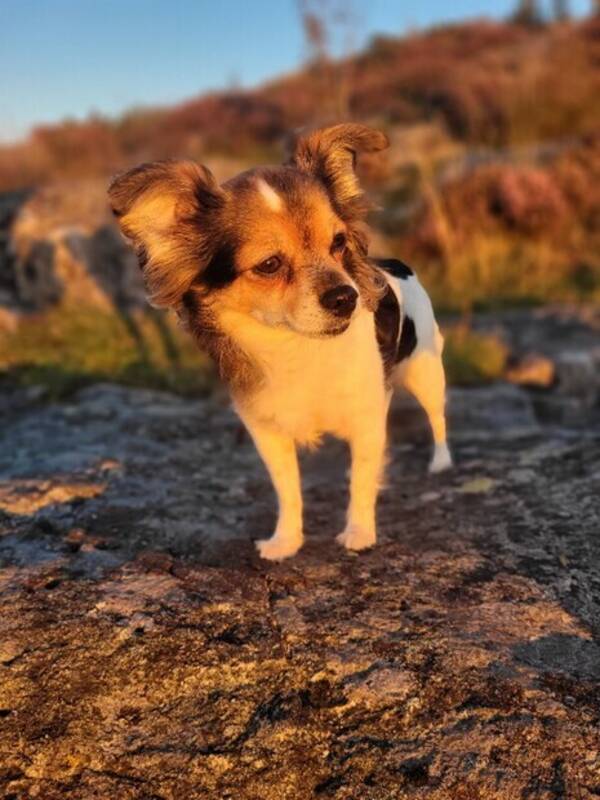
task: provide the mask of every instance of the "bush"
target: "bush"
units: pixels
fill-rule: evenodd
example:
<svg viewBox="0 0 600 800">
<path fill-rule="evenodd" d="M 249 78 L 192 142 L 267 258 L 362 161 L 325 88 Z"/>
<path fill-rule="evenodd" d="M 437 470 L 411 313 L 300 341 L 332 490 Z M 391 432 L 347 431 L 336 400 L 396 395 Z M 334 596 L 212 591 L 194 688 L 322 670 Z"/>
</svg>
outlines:
<svg viewBox="0 0 600 800">
<path fill-rule="evenodd" d="M 453 385 L 471 385 L 489 382 L 501 378 L 504 372 L 508 357 L 508 347 L 495 335 L 475 333 L 463 325 L 444 330 L 445 344 L 443 357 L 449 383 Z"/>
<path fill-rule="evenodd" d="M 168 109 L 137 109 L 114 121 L 100 118 L 40 127 L 26 142 L 0 148 L 0 189 L 14 189 L 60 174 L 79 177 L 112 172 L 134 162 L 165 156 L 202 157 L 208 152 L 222 152 L 242 158 L 257 151 L 274 152 L 286 132 L 333 115 L 406 123 L 441 121 L 454 137 L 468 143 L 499 147 L 592 135 L 600 126 L 599 84 L 596 49 L 600 26 L 599 19 L 534 29 L 503 23 L 477 22 L 448 26 L 400 38 L 378 38 L 364 53 L 339 61 L 328 59 L 257 89 L 208 94 Z"/>
</svg>

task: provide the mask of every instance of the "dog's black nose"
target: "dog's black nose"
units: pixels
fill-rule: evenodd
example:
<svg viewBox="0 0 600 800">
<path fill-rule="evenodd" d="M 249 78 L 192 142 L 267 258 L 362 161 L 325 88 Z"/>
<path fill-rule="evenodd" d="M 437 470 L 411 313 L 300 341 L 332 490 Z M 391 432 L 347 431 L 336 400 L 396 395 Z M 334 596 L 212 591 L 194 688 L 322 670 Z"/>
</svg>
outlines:
<svg viewBox="0 0 600 800">
<path fill-rule="evenodd" d="M 342 284 L 328 290 L 323 293 L 320 297 L 320 302 L 323 307 L 337 316 L 342 317 L 347 317 L 351 315 L 355 308 L 358 296 L 357 292 L 352 286 Z"/>
</svg>

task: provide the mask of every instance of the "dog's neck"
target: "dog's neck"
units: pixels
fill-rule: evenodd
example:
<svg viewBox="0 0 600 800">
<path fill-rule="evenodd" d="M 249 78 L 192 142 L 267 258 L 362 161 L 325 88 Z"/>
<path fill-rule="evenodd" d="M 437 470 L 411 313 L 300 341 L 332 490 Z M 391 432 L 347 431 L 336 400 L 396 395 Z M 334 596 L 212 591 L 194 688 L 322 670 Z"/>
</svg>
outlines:
<svg viewBox="0 0 600 800">
<path fill-rule="evenodd" d="M 253 365 L 255 373 L 260 375 L 260 380 L 255 383 L 255 388 L 275 378 L 279 373 L 284 372 L 288 378 L 297 374 L 299 380 L 315 360 L 322 360 L 326 353 L 341 352 L 347 347 L 347 338 L 353 336 L 357 325 L 360 327 L 363 316 L 373 316 L 364 309 L 359 309 L 346 332 L 335 337 L 311 337 L 297 332 L 285 326 L 277 326 L 269 325 L 247 314 L 232 310 L 225 310 L 220 313 L 217 322 L 219 330 L 232 344 L 242 357 Z M 234 382 L 224 375 L 229 384 L 235 389 Z"/>
</svg>

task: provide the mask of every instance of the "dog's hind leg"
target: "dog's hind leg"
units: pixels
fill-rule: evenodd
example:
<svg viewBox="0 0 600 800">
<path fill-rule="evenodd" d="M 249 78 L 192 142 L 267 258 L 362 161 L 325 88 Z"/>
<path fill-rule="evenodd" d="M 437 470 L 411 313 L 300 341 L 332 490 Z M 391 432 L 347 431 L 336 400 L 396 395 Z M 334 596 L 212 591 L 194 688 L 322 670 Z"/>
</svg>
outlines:
<svg viewBox="0 0 600 800">
<path fill-rule="evenodd" d="M 452 459 L 447 443 L 445 405 L 445 374 L 440 354 L 427 350 L 422 350 L 403 362 L 398 372 L 398 382 L 402 385 L 415 397 L 426 412 L 433 433 L 434 449 L 428 470 L 432 473 L 437 473 L 452 467 Z"/>
<path fill-rule="evenodd" d="M 269 560 L 281 560 L 293 555 L 299 550 L 303 543 L 302 520 L 302 501 L 299 469 L 295 443 L 292 437 L 279 433 L 276 429 L 244 420 L 269 473 L 277 495 L 279 508 L 278 520 L 274 534 L 268 539 L 257 540 L 256 546 L 261 556 Z"/>
</svg>

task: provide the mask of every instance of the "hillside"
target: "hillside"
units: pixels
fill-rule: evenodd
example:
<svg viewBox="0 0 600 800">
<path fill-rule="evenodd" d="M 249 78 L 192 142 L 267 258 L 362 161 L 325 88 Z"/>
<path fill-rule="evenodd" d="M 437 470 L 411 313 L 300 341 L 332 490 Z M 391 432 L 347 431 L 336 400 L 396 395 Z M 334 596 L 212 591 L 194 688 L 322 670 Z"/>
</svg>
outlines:
<svg viewBox="0 0 600 800">
<path fill-rule="evenodd" d="M 341 62 L 321 61 L 252 91 L 239 90 L 205 95 L 169 109 L 135 109 L 117 119 L 92 118 L 85 122 L 37 127 L 26 142 L 0 149 L 0 189 L 14 189 L 50 178 L 110 173 L 135 161 L 174 155 L 204 158 L 216 153 L 253 158 L 276 151 L 291 128 L 341 116 L 376 120 L 386 128 L 432 122 L 439 123 L 453 140 L 495 148 L 549 141 L 564 141 L 595 132 L 600 126 L 600 69 L 600 20 L 596 18 L 576 23 L 561 23 L 540 27 L 483 21 L 441 28 L 400 38 L 377 36 L 366 50 Z"/>
</svg>

